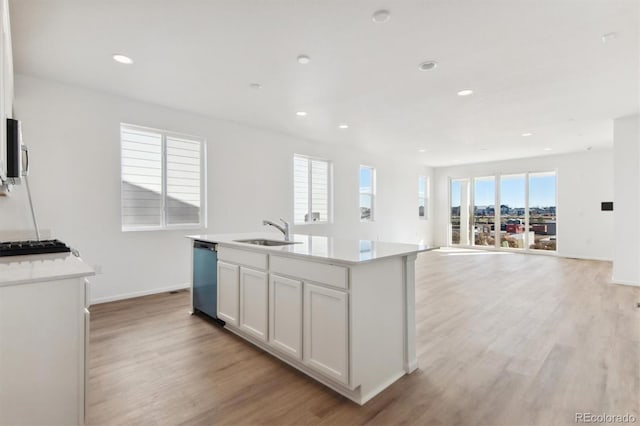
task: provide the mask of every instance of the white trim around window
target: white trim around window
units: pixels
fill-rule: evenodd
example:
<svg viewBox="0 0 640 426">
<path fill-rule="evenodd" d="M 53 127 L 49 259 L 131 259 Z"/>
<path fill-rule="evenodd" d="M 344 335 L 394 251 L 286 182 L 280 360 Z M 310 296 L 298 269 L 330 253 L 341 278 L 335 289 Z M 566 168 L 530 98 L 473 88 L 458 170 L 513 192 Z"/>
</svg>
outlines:
<svg viewBox="0 0 640 426">
<path fill-rule="evenodd" d="M 332 191 L 333 169 L 332 164 L 329 160 L 294 154 L 293 161 L 293 204 L 294 224 L 323 224 L 332 222 Z"/>
<path fill-rule="evenodd" d="M 197 229 L 206 227 L 206 140 L 200 137 L 129 124 L 120 123 L 121 165 L 121 228 L 123 232 L 186 229 Z"/>
<path fill-rule="evenodd" d="M 360 165 L 359 170 L 359 200 L 360 222 L 373 222 L 375 219 L 376 207 L 376 171 L 374 167 L 364 165 Z"/>
</svg>

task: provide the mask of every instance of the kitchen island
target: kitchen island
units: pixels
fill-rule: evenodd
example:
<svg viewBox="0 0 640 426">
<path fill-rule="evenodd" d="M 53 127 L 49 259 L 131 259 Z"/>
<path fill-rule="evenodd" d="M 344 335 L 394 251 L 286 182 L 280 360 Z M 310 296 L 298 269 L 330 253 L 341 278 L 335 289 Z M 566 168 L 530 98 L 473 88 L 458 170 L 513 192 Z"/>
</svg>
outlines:
<svg viewBox="0 0 640 426">
<path fill-rule="evenodd" d="M 281 235 L 270 233 L 195 235 L 187 237 L 193 240 L 217 244 L 217 317 L 226 323 L 226 328 L 359 404 L 363 404 L 404 375 L 413 372 L 417 367 L 415 344 L 415 297 L 414 266 L 417 253 L 429 250 L 426 246 L 363 240 L 346 240 L 320 236 L 294 234 L 289 242 L 284 241 Z"/>
</svg>

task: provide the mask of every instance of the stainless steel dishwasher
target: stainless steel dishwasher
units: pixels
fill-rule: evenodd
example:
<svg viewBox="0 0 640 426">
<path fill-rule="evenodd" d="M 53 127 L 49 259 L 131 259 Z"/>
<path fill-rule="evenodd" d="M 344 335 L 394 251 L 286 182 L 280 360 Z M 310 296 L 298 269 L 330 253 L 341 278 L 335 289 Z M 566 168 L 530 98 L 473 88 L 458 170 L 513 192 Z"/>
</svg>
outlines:
<svg viewBox="0 0 640 426">
<path fill-rule="evenodd" d="M 216 244 L 197 240 L 193 244 L 193 303 L 194 313 L 200 312 L 220 322 L 223 322 L 217 318 L 217 257 Z"/>
</svg>

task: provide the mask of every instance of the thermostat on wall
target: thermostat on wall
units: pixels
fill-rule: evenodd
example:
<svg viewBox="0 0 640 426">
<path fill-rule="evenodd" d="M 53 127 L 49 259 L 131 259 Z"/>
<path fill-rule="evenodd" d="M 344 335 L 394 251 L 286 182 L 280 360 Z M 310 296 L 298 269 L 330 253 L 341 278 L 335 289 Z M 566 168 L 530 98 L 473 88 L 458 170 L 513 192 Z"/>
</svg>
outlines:
<svg viewBox="0 0 640 426">
<path fill-rule="evenodd" d="M 613 202 L 602 202 L 601 205 L 601 211 L 613 211 Z"/>
</svg>

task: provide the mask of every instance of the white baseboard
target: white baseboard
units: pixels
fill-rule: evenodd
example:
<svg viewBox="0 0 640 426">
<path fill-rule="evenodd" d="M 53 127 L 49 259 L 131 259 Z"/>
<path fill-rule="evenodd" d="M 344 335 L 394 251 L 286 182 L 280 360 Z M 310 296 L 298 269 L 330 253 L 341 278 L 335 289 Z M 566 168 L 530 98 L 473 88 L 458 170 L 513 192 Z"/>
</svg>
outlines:
<svg viewBox="0 0 640 426">
<path fill-rule="evenodd" d="M 190 287 L 190 283 L 185 283 L 172 286 L 141 291 L 128 293 L 105 297 L 97 298 L 91 300 L 91 304 L 98 304 L 121 300 L 133 298 L 155 294 L 162 293 L 179 290 L 186 289 Z"/>
<path fill-rule="evenodd" d="M 586 260 L 605 261 L 612 262 L 613 260 L 614 259 L 608 258 L 604 258 L 591 256 L 579 255 L 575 255 L 563 253 L 557 255 L 564 258 Z"/>
<path fill-rule="evenodd" d="M 636 281 L 625 280 L 621 280 L 617 279 L 614 277 L 612 277 L 612 284 L 615 284 L 633 286 L 640 287 L 640 283 Z"/>
</svg>

